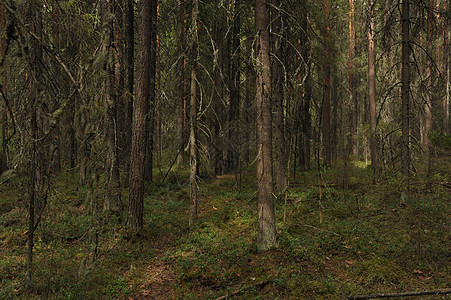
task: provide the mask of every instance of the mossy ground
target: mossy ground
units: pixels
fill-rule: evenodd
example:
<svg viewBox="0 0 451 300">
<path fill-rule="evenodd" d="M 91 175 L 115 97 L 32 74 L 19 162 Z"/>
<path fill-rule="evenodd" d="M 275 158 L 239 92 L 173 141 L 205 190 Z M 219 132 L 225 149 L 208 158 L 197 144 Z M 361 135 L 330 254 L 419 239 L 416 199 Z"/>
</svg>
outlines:
<svg viewBox="0 0 451 300">
<path fill-rule="evenodd" d="M 449 155 L 436 159 L 434 176 L 426 177 L 421 169 L 412 182 L 412 196 L 409 203 L 400 203 L 400 180 L 390 174 L 373 185 L 371 169 L 357 162 L 349 169 L 350 185 L 348 189 L 339 188 L 335 183 L 341 174 L 339 169 L 324 169 L 320 206 L 317 172 L 297 172 L 297 179 L 291 182 L 286 203 L 283 198 L 275 201 L 279 248 L 262 253 L 256 251 L 256 187 L 252 170 L 242 174 L 239 181 L 232 175 L 202 179 L 199 184 L 199 224 L 193 231 L 188 228 L 189 192 L 187 185 L 187 170 L 174 170 L 160 187 L 162 173 L 156 172 L 156 184 L 147 184 L 145 204 L 145 229 L 141 236 L 128 232 L 121 217 L 100 215 L 102 197 L 101 180 L 94 186 L 80 186 L 76 173 L 64 173 L 52 180 L 52 189 L 36 235 L 34 254 L 34 283 L 31 289 L 24 288 L 27 220 L 25 184 L 18 179 L 0 185 L 0 299 L 178 299 L 212 299 L 241 290 L 237 298 L 256 299 L 342 299 L 352 294 L 425 290 L 449 287 L 450 279 L 449 221 L 450 169 Z M 323 223 L 319 222 L 320 208 L 323 215 Z M 124 189 L 124 206 L 128 192 Z"/>
</svg>

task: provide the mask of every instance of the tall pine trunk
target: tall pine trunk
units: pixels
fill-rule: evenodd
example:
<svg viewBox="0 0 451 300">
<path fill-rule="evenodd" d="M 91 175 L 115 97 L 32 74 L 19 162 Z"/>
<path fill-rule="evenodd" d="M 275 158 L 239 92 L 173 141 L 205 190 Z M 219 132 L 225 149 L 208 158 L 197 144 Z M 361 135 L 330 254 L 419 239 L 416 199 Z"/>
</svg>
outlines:
<svg viewBox="0 0 451 300">
<path fill-rule="evenodd" d="M 152 29 L 152 23 L 155 16 L 154 10 L 156 0 L 140 1 L 138 33 L 139 31 L 139 35 L 136 78 L 136 102 L 134 108 L 132 134 L 131 156 L 129 192 L 129 199 L 127 217 L 127 226 L 139 232 L 143 230 L 143 210 L 144 188 L 145 162 L 147 143 L 147 115 L 149 111 L 149 102 L 153 102 L 154 99 L 149 99 L 151 92 L 151 80 L 154 80 L 155 74 L 151 69 L 152 47 L 152 40 L 155 33 Z"/>
<path fill-rule="evenodd" d="M 192 229 L 197 223 L 197 207 L 198 203 L 197 184 L 197 166 L 198 168 L 197 136 L 197 66 L 199 58 L 198 23 L 198 17 L 199 11 L 198 4 L 198 0 L 193 0 L 191 32 L 192 34 L 190 42 L 192 44 L 190 56 L 191 70 L 190 99 L 190 134 L 189 138 L 190 158 L 190 176 L 189 180 L 190 184 L 190 210 L 189 225 Z"/>
<path fill-rule="evenodd" d="M 264 251 L 272 248 L 277 247 L 273 190 L 272 149 L 271 93 L 270 50 L 269 25 L 269 4 L 264 0 L 256 0 L 255 22 L 257 38 L 256 41 L 256 51 L 257 55 L 256 68 L 256 84 L 257 92 L 256 99 L 257 115 L 256 124 L 257 148 L 257 246 L 260 251 Z"/>
</svg>

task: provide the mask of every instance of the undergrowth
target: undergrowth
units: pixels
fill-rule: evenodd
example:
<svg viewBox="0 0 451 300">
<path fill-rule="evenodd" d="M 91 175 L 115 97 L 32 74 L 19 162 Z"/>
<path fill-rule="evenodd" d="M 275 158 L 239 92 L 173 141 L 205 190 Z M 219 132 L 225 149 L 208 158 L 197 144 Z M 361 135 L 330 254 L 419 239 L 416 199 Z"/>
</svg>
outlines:
<svg viewBox="0 0 451 300">
<path fill-rule="evenodd" d="M 145 230 L 140 236 L 130 232 L 124 227 L 124 216 L 101 215 L 102 196 L 101 180 L 90 187 L 80 187 L 77 174 L 63 173 L 52 181 L 53 189 L 36 233 L 34 252 L 34 285 L 25 289 L 27 224 L 26 197 L 21 179 L 12 180 L 0 186 L 0 249 L 2 256 L 0 263 L 0 299 L 125 299 L 212 299 L 232 293 L 244 299 L 341 299 L 353 294 L 446 288 L 449 281 L 450 254 L 449 249 L 449 169 L 437 164 L 437 171 L 433 177 L 417 176 L 412 180 L 412 196 L 409 203 L 400 203 L 399 182 L 396 176 L 381 178 L 373 186 L 371 169 L 360 163 L 350 167 L 349 188 L 345 189 L 336 184 L 340 172 L 335 169 L 324 169 L 321 190 L 318 184 L 317 171 L 297 172 L 297 179 L 290 184 L 286 202 L 282 199 L 276 200 L 276 215 L 279 247 L 260 254 L 256 248 L 256 193 L 253 173 L 202 179 L 199 185 L 199 226 L 190 232 L 188 224 L 189 194 L 186 169 L 171 171 L 166 178 L 160 169 L 153 183 L 146 184 L 145 214 Z M 123 201 L 126 208 L 127 191 L 123 190 Z M 324 218 L 320 224 L 320 210 Z"/>
</svg>

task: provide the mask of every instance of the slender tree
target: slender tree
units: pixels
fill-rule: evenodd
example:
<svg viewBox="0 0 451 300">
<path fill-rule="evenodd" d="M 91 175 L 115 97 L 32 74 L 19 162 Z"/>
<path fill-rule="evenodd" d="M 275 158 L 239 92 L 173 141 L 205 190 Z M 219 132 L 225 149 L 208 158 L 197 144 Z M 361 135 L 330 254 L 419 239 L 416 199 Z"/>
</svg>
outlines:
<svg viewBox="0 0 451 300">
<path fill-rule="evenodd" d="M 375 35 L 374 25 L 374 0 L 370 0 L 368 4 L 368 15 L 369 19 L 368 34 L 368 85 L 369 105 L 370 127 L 370 148 L 372 165 L 375 170 L 378 166 L 377 148 L 376 125 L 376 107 L 375 68 L 375 43 L 374 39 Z"/>
<path fill-rule="evenodd" d="M 8 113 L 5 99 L 3 99 L 1 106 L 1 117 L 2 139 L 2 150 L 0 166 L 0 172 L 6 171 L 8 168 Z M 0 47 L 1 59 L 4 61 L 6 54 L 7 43 L 6 38 L 6 28 L 5 9 L 3 5 L 4 4 L 0 4 L 0 31 L 3 33 L 0 39 Z M 5 67 L 0 70 L 2 75 L 1 88 L 1 92 L 4 98 L 7 96 L 7 71 Z"/>
<path fill-rule="evenodd" d="M 299 59 L 301 63 L 301 70 L 299 73 L 299 81 L 303 83 L 299 96 L 298 113 L 298 118 L 300 122 L 300 137 L 298 137 L 298 154 L 301 167 L 306 170 L 310 169 L 310 163 L 311 157 L 310 153 L 311 127 L 311 118 L 310 105 L 312 94 L 311 69 L 312 64 L 311 63 L 310 54 L 311 50 L 309 37 L 307 33 L 309 21 L 307 10 L 304 3 L 304 7 L 301 14 L 299 37 L 299 52 L 300 54 Z"/>
<path fill-rule="evenodd" d="M 223 38 L 223 27 L 222 25 L 224 20 L 221 7 L 222 0 L 217 0 L 217 4 L 215 28 L 215 37 L 214 68 L 215 83 L 214 112 L 214 158 L 215 176 L 221 175 L 224 171 L 223 158 L 223 141 L 221 127 L 223 123 L 224 106 L 223 103 L 223 89 L 222 66 Z"/>
<path fill-rule="evenodd" d="M 160 2 L 161 1 L 157 0 L 157 9 L 156 32 L 156 64 L 156 77 L 155 88 L 156 92 L 155 99 L 155 139 L 156 161 L 157 165 L 161 165 L 162 153 L 162 115 L 161 108 L 162 110 L 161 97 L 161 56 L 160 52 L 161 48 L 160 20 Z"/>
<path fill-rule="evenodd" d="M 276 191 L 277 195 L 283 194 L 287 186 L 287 174 L 288 170 L 287 159 L 287 149 L 285 133 L 284 97 L 284 78 L 282 61 L 282 49 L 284 41 L 282 35 L 283 35 L 282 16 L 281 9 L 282 9 L 280 0 L 273 0 L 271 12 L 272 12 L 272 53 L 274 58 L 272 61 L 272 98 L 274 102 L 274 124 L 275 128 L 274 135 L 275 145 Z"/>
<path fill-rule="evenodd" d="M 229 99 L 229 124 L 228 139 L 231 146 L 227 154 L 227 171 L 234 171 L 237 169 L 239 161 L 239 127 L 240 105 L 240 64 L 241 60 L 240 55 L 240 38 L 241 20 L 240 16 L 241 12 L 240 5 L 241 0 L 235 0 L 233 6 L 231 2 L 230 6 L 232 19 L 231 34 L 228 35 L 229 39 L 228 43 L 230 48 L 229 71 L 229 92 L 230 90 Z"/>
<path fill-rule="evenodd" d="M 125 97 L 124 95 L 125 106 L 124 113 L 126 114 L 125 119 L 125 126 L 123 152 L 128 157 L 124 157 L 126 164 L 126 168 L 127 170 L 130 164 L 129 159 L 130 148 L 132 137 L 133 102 L 134 88 L 134 76 L 135 64 L 134 60 L 135 44 L 135 28 L 134 24 L 135 20 L 134 13 L 135 9 L 135 0 L 125 0 L 124 35 L 124 42 L 125 76 L 124 80 L 125 88 Z M 119 110 L 118 113 L 122 113 Z"/>
<path fill-rule="evenodd" d="M 197 224 L 197 207 L 198 203 L 197 184 L 197 169 L 198 165 L 197 148 L 197 66 L 199 58 L 198 20 L 199 9 L 198 4 L 198 0 L 193 0 L 192 15 L 191 32 L 192 36 L 190 41 L 191 45 L 190 53 L 191 71 L 190 100 L 190 134 L 189 138 L 190 158 L 190 214 L 189 223 L 191 229 Z"/>
<path fill-rule="evenodd" d="M 178 163 L 179 165 L 183 164 L 185 154 L 184 150 L 186 146 L 186 130 L 187 126 L 186 117 L 187 106 L 186 91 L 186 72 L 185 37 L 185 13 L 184 8 L 185 4 L 185 0 L 178 0 L 177 12 L 178 22 L 177 48 L 178 58 L 178 70 L 179 74 L 178 79 L 178 99 L 179 99 L 177 107 L 177 125 L 178 155 Z"/>
<path fill-rule="evenodd" d="M 442 103 L 443 119 L 442 123 L 443 123 L 443 134 L 449 134 L 449 104 L 450 84 L 449 49 L 449 16 L 451 16 L 451 11 L 449 3 L 449 0 L 444 0 L 443 9 L 446 13 L 448 17 L 444 17 L 443 20 L 443 71 L 442 71 L 444 79 L 445 87 L 444 86 L 445 94 L 443 97 Z"/>
<path fill-rule="evenodd" d="M 102 5 L 103 33 L 104 39 L 102 49 L 107 58 L 105 65 L 106 77 L 104 97 L 104 138 L 106 154 L 105 157 L 105 184 L 104 211 L 110 211 L 119 212 L 121 204 L 121 196 L 118 157 L 117 140 L 117 104 L 118 96 L 117 92 L 118 76 L 120 77 L 120 70 L 115 70 L 121 67 L 113 64 L 113 52 L 111 46 L 115 40 L 113 28 L 113 20 L 108 17 L 113 13 L 114 3 L 110 0 L 103 0 Z"/>
<path fill-rule="evenodd" d="M 324 89 L 322 109 L 322 116 L 321 120 L 322 126 L 322 130 L 324 149 L 324 161 L 325 165 L 330 165 L 331 161 L 332 150 L 331 137 L 331 123 L 330 119 L 331 115 L 331 52 L 330 45 L 331 47 L 330 24 L 330 4 L 329 0 L 324 0 L 323 6 L 324 6 L 325 27 L 324 30 L 324 48 L 325 46 L 324 53 L 325 57 L 324 58 L 323 70 L 324 74 Z"/>
<path fill-rule="evenodd" d="M 151 74 L 149 78 L 149 83 L 150 87 L 149 92 L 149 99 L 150 99 L 148 108 L 149 110 L 147 116 L 147 146 L 145 162 L 145 180 L 151 182 L 153 178 L 154 154 L 154 142 L 156 123 L 156 99 L 157 95 L 156 86 L 156 71 L 157 51 L 156 53 L 157 34 L 158 30 L 157 25 L 157 0 L 152 0 L 152 8 L 151 33 L 150 61 L 150 70 Z"/>
<path fill-rule="evenodd" d="M 124 0 L 110 0 L 111 11 L 109 15 L 114 16 L 110 21 L 112 25 L 112 40 L 110 44 L 112 47 L 112 56 L 114 80 L 112 86 L 112 95 L 115 99 L 114 100 L 116 108 L 114 112 L 116 138 L 116 148 L 118 162 L 123 161 L 129 152 L 124 151 L 125 149 L 127 125 L 126 122 L 126 114 L 124 114 L 126 104 L 127 96 L 125 92 L 125 81 L 124 46 Z"/>
<path fill-rule="evenodd" d="M 357 154 L 357 147 L 355 135 L 356 135 L 357 121 L 357 102 L 355 81 L 356 72 L 356 68 L 354 63 L 356 47 L 355 42 L 356 35 L 355 30 L 355 0 L 349 0 L 349 7 L 350 5 L 349 14 L 349 60 L 348 64 L 349 70 L 349 83 L 350 99 L 349 122 L 349 131 L 347 140 L 350 154 Z"/>
<path fill-rule="evenodd" d="M 269 26 L 269 11 L 268 3 L 264 0 L 256 0 L 255 17 L 255 24 L 257 37 L 256 44 L 257 61 L 256 62 L 256 80 L 257 94 L 256 98 L 257 116 L 256 126 L 257 142 L 257 211 L 257 246 L 260 251 L 267 250 L 277 246 L 275 220 L 273 189 L 272 148 L 271 95 L 271 83 L 270 60 L 269 53 L 270 49 Z"/>
<path fill-rule="evenodd" d="M 152 35 L 156 34 L 152 29 L 152 23 L 155 16 L 155 0 L 140 1 L 139 14 L 139 34 L 136 79 L 136 102 L 134 108 L 132 134 L 131 156 L 128 211 L 126 224 L 130 228 L 139 232 L 143 229 L 143 209 L 144 187 L 145 161 L 147 142 L 147 115 L 149 111 L 149 103 L 155 99 L 149 99 L 151 92 L 151 81 L 154 81 L 155 75 L 151 68 L 152 48 Z"/>
<path fill-rule="evenodd" d="M 401 91 L 401 98 L 402 102 L 401 113 L 401 135 L 401 149 L 402 173 L 404 181 L 402 191 L 402 200 L 404 203 L 409 200 L 410 186 L 410 131 L 409 133 L 410 125 L 410 70 L 409 66 L 410 62 L 410 0 L 402 0 L 401 9 L 402 44 L 401 69 L 401 80 L 402 84 Z"/>
<path fill-rule="evenodd" d="M 30 84 L 30 89 L 29 98 L 31 113 L 31 124 L 30 128 L 31 132 L 31 143 L 30 156 L 28 208 L 29 217 L 28 222 L 28 234 L 27 273 L 27 282 L 28 286 L 32 286 L 33 270 L 33 254 L 35 225 L 35 214 L 36 208 L 39 204 L 38 194 L 38 189 L 41 169 L 40 168 L 38 152 L 42 142 L 39 138 L 38 119 L 38 115 L 39 98 L 41 89 L 40 84 L 42 60 L 43 53 L 42 48 L 38 41 L 34 37 L 29 38 L 30 51 L 27 53 L 31 70 L 32 80 Z M 42 36 L 42 7 L 38 0 L 33 0 L 29 2 L 27 16 L 31 22 L 31 32 L 38 38 Z"/>
<path fill-rule="evenodd" d="M 432 97 L 431 93 L 432 85 L 432 68 L 433 60 L 432 62 L 433 40 L 433 31 L 434 15 L 433 11 L 434 7 L 434 0 L 429 0 L 428 10 L 427 17 L 427 46 L 426 44 L 427 53 L 426 76 L 427 76 L 426 91 L 424 108 L 425 116 L 424 114 L 424 120 L 423 143 L 426 149 L 429 149 L 429 135 L 432 128 Z"/>
</svg>

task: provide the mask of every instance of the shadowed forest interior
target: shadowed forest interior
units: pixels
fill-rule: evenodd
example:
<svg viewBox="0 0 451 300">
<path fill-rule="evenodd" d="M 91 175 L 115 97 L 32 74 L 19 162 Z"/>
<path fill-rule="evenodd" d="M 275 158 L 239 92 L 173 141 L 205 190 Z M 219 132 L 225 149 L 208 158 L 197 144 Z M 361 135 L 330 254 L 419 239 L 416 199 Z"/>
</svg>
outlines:
<svg viewBox="0 0 451 300">
<path fill-rule="evenodd" d="M 368 299 L 391 296 L 439 299 L 451 293 L 449 266 L 451 171 L 450 101 L 449 0 L 4 0 L 0 0 L 0 257 L 0 299 Z"/>
</svg>

